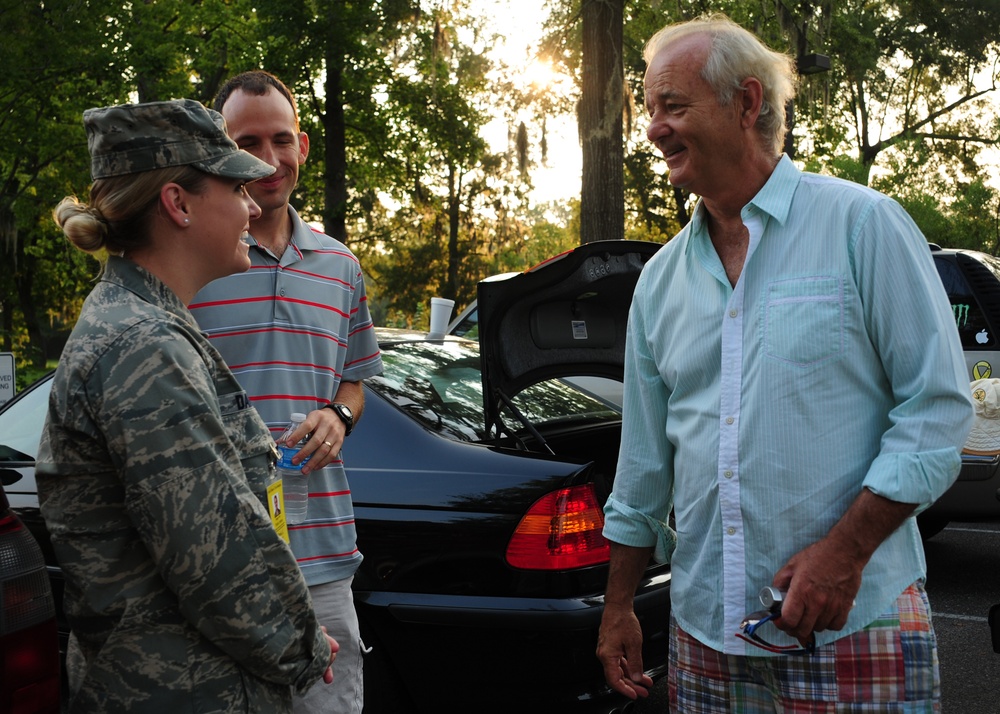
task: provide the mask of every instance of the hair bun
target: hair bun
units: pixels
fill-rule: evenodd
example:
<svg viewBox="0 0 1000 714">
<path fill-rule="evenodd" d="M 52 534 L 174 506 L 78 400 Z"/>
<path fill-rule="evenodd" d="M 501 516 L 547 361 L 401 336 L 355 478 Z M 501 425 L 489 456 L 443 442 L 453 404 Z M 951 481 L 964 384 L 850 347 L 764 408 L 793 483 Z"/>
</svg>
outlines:
<svg viewBox="0 0 1000 714">
<path fill-rule="evenodd" d="M 62 229 L 68 240 L 81 250 L 90 253 L 96 252 L 105 246 L 109 233 L 109 223 L 98 209 L 81 202 L 75 197 L 67 197 L 62 200 L 54 210 L 53 215 L 56 222 Z"/>
</svg>

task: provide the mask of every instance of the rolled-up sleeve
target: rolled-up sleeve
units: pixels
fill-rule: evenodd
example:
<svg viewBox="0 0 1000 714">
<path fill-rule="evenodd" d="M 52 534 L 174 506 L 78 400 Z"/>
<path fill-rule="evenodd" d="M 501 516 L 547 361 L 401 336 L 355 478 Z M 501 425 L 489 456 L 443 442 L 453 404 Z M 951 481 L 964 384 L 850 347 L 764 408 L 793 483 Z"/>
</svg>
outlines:
<svg viewBox="0 0 1000 714">
<path fill-rule="evenodd" d="M 916 504 L 921 511 L 943 494 L 956 479 L 961 466 L 960 451 L 972 425 L 973 413 L 967 370 L 949 302 L 923 235 L 901 207 L 888 198 L 875 204 L 868 219 L 861 222 L 853 245 L 857 277 L 868 331 L 881 357 L 896 402 L 889 415 L 890 425 L 882 437 L 880 452 L 872 462 L 863 485 L 875 493 L 893 501 Z"/>
<path fill-rule="evenodd" d="M 665 429 L 668 403 L 667 389 L 661 377 L 647 340 L 643 322 L 643 276 L 640 277 L 629 313 L 625 355 L 622 437 L 614 488 L 605 508 L 604 536 L 613 542 L 636 547 L 655 547 L 654 558 L 660 562 L 669 562 L 677 537 L 667 523 L 672 506 L 673 462 L 673 447 L 667 438 Z"/>
</svg>

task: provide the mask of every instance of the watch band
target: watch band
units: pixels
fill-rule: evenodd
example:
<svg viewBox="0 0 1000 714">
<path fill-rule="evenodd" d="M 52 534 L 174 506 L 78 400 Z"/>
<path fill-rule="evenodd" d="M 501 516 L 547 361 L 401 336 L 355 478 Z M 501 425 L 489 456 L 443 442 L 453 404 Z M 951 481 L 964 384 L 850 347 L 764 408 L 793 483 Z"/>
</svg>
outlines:
<svg viewBox="0 0 1000 714">
<path fill-rule="evenodd" d="M 353 412 L 344 404 L 335 402 L 324 405 L 324 407 L 332 410 L 345 425 L 345 437 L 350 435 L 353 430 L 355 422 L 354 421 Z"/>
</svg>

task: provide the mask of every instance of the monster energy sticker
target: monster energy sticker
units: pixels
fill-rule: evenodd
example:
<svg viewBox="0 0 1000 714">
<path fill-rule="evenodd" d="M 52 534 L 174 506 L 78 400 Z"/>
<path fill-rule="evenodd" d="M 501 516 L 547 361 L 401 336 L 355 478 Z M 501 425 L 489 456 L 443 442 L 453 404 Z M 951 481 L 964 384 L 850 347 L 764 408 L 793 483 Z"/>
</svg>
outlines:
<svg viewBox="0 0 1000 714">
<path fill-rule="evenodd" d="M 957 327 L 961 330 L 967 326 L 969 314 L 969 304 L 953 304 L 952 306 Z"/>
</svg>

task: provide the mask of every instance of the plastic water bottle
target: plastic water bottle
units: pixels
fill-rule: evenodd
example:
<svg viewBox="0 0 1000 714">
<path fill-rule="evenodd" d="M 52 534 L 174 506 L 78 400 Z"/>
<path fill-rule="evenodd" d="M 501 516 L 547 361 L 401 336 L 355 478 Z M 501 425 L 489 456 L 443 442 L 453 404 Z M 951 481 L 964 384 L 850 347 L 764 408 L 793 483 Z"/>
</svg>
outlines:
<svg viewBox="0 0 1000 714">
<path fill-rule="evenodd" d="M 293 446 L 289 446 L 284 443 L 288 436 L 303 423 L 307 416 L 302 413 L 292 413 L 289 424 L 279 438 L 277 446 L 279 454 L 277 468 L 283 482 L 283 488 L 286 523 L 291 524 L 297 524 L 302 522 L 306 519 L 308 504 L 308 477 L 302 473 L 302 467 L 308 459 L 296 465 L 292 463 L 292 458 L 297 455 L 306 439 L 301 440 Z"/>
</svg>

